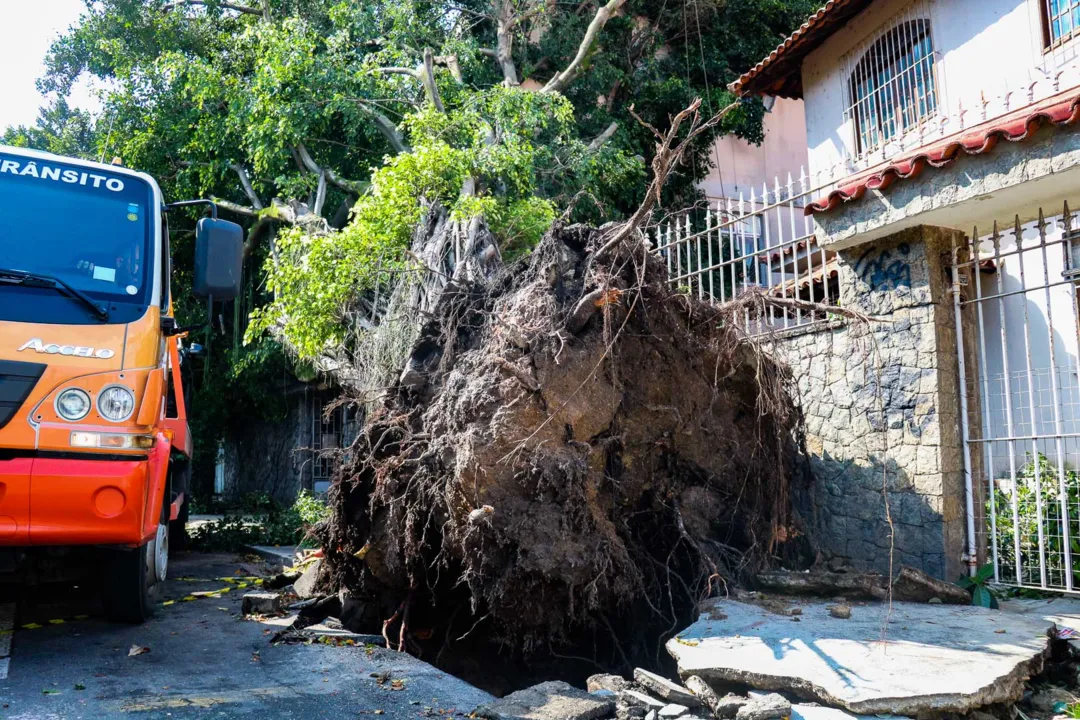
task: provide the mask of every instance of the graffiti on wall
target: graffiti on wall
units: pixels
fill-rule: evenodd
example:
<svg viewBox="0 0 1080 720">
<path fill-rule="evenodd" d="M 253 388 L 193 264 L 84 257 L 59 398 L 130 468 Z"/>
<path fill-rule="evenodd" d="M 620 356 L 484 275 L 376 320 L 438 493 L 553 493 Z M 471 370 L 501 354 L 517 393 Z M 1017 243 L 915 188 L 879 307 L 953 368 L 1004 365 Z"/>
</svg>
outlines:
<svg viewBox="0 0 1080 720">
<path fill-rule="evenodd" d="M 911 269 L 909 261 L 910 247 L 907 243 L 901 243 L 894 248 L 882 250 L 875 248 L 871 248 L 861 255 L 855 265 L 855 270 L 861 280 L 868 285 L 871 291 L 890 291 L 898 288 L 911 286 Z"/>
</svg>

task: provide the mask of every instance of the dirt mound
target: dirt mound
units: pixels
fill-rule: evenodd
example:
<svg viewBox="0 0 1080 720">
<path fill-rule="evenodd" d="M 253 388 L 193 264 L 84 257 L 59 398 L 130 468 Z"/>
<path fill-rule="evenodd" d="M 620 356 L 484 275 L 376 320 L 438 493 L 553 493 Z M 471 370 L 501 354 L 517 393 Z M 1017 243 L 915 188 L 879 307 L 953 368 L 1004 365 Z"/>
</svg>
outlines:
<svg viewBox="0 0 1080 720">
<path fill-rule="evenodd" d="M 640 621 L 671 630 L 678 612 L 706 594 L 724 593 L 727 581 L 757 569 L 796 532 L 787 490 L 801 426 L 787 371 L 741 335 L 732 309 L 708 306 L 670 286 L 665 265 L 635 235 L 612 251 L 596 252 L 611 235 L 611 228 L 555 227 L 526 262 L 446 283 L 400 378 L 369 419 L 330 495 L 334 517 L 318 531 L 327 553 L 331 581 L 363 607 L 363 623 L 382 621 L 392 644 L 408 647 L 414 630 L 421 640 L 435 633 L 436 648 L 472 631 L 524 648 L 569 641 L 598 626 L 606 635 Z"/>
</svg>

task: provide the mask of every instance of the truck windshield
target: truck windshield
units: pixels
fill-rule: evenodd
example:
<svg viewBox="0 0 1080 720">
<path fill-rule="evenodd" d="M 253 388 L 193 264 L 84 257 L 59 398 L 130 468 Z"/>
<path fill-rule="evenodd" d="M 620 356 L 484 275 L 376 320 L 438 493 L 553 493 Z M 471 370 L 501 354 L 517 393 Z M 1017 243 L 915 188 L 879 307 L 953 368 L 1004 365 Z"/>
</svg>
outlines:
<svg viewBox="0 0 1080 720">
<path fill-rule="evenodd" d="M 0 153 L 0 267 L 53 276 L 90 295 L 109 302 L 146 304 L 153 275 L 148 273 L 153 195 L 147 183 L 132 176 L 41 159 Z M 0 286 L 0 295 L 15 291 Z"/>
</svg>

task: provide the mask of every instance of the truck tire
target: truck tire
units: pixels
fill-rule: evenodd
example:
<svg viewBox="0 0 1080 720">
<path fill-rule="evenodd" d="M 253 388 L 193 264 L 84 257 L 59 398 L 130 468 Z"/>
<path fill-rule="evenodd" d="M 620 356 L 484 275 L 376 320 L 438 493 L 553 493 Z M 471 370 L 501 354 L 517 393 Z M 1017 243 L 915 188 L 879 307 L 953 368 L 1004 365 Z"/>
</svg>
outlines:
<svg viewBox="0 0 1080 720">
<path fill-rule="evenodd" d="M 111 620 L 135 624 L 140 624 L 152 617 L 167 571 L 169 544 L 169 506 L 163 502 L 162 514 L 155 539 L 133 550 L 115 551 L 108 560 L 106 567 L 105 608 L 107 617 Z"/>
</svg>

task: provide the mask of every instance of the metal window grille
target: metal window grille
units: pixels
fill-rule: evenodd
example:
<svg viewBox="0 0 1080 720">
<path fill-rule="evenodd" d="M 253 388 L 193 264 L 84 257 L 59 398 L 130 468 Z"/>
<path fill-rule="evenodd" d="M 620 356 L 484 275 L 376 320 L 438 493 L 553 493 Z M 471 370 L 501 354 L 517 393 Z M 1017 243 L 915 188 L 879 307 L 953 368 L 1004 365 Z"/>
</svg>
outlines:
<svg viewBox="0 0 1080 720">
<path fill-rule="evenodd" d="M 343 408 L 339 405 L 327 414 L 322 398 L 315 397 L 313 401 L 313 436 L 312 447 L 314 454 L 312 477 L 314 481 L 326 481 L 331 480 L 338 463 L 338 452 L 342 446 L 342 416 Z"/>
<path fill-rule="evenodd" d="M 1080 34 L 1080 0 L 1043 0 L 1045 4 L 1043 8 L 1048 46 L 1052 47 L 1062 43 Z"/>
<path fill-rule="evenodd" d="M 855 154 L 860 159 L 921 126 L 936 115 L 938 110 L 936 54 L 927 9 L 920 3 L 893 19 L 870 41 L 859 46 L 844 58 L 847 104 L 844 121 L 853 129 Z"/>
<path fill-rule="evenodd" d="M 1037 221 L 973 233 L 970 239 L 954 246 L 953 267 L 954 300 L 958 341 L 965 471 L 968 481 L 968 538 L 974 538 L 976 557 L 993 563 L 995 581 L 1017 586 L 1070 591 L 1080 591 L 1080 442 L 1080 376 L 1075 251 L 1080 238 L 1080 222 L 1066 204 L 1063 214 L 1045 218 L 1041 209 Z"/>
<path fill-rule="evenodd" d="M 703 228 L 694 231 L 689 216 L 663 224 L 655 230 L 653 246 L 666 263 L 671 284 L 679 290 L 709 302 L 722 303 L 736 298 L 750 287 L 759 288 L 780 302 L 770 305 L 763 316 L 743 317 L 744 330 L 756 334 L 827 320 L 827 314 L 784 301 L 801 301 L 838 305 L 838 272 L 834 253 L 818 246 L 811 219 L 804 214 L 804 206 L 820 188 L 809 189 L 805 168 L 797 182 L 789 175 L 784 185 L 776 177 L 771 188 L 767 184 L 745 196 L 715 200 L 705 214 Z"/>
</svg>

